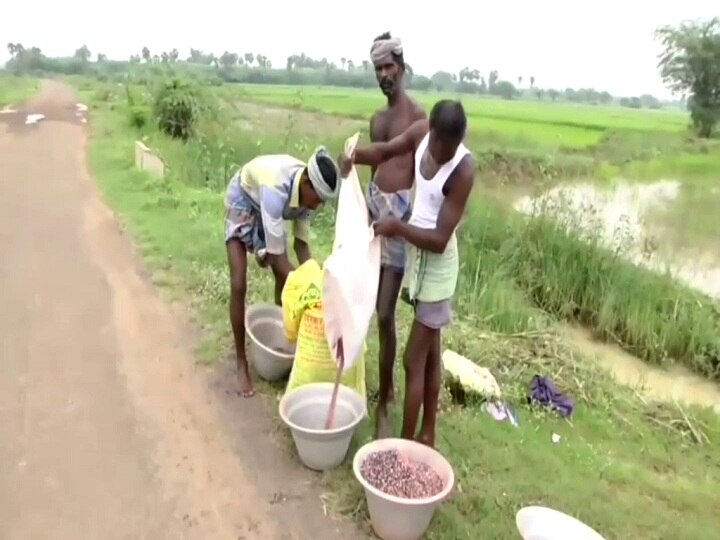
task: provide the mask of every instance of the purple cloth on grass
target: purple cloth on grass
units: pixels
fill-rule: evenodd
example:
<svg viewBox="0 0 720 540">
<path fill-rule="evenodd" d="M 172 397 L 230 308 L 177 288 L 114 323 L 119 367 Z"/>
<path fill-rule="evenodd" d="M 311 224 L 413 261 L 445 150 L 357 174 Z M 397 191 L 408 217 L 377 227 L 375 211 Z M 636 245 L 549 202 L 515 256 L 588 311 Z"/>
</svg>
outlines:
<svg viewBox="0 0 720 540">
<path fill-rule="evenodd" d="M 549 378 L 535 375 L 530 383 L 530 395 L 528 399 L 531 403 L 536 402 L 546 405 L 557 411 L 563 417 L 567 417 L 572 414 L 574 407 L 574 401 L 568 396 L 559 392 L 552 381 Z"/>
</svg>

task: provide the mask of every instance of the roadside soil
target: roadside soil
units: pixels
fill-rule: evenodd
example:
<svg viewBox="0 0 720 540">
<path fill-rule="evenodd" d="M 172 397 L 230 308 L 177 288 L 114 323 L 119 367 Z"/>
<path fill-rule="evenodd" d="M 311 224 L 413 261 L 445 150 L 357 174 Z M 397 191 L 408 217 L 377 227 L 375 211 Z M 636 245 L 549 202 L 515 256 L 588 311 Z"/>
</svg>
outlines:
<svg viewBox="0 0 720 540">
<path fill-rule="evenodd" d="M 244 539 L 365 538 L 352 523 L 326 516 L 317 476 L 304 469 L 288 449 L 287 436 L 277 429 L 275 397 L 261 396 L 244 401 L 234 393 L 234 375 L 229 364 L 211 368 L 198 366 L 193 355 L 195 331 L 183 306 L 166 304 L 150 284 L 149 276 L 111 210 L 103 202 L 88 173 L 85 154 L 87 114 L 67 85 L 45 80 L 38 97 L 0 116 L 0 365 L 0 538 L 11 540 L 56 539 Z M 26 124 L 27 114 L 44 114 L 37 123 Z"/>
</svg>

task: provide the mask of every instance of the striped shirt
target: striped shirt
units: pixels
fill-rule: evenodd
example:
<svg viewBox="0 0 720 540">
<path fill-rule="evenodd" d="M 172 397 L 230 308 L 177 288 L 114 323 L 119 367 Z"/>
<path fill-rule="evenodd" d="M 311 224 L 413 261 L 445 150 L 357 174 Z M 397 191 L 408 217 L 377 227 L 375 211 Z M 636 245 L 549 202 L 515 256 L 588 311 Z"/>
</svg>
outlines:
<svg viewBox="0 0 720 540">
<path fill-rule="evenodd" d="M 276 255 L 287 252 L 287 245 L 284 222 L 293 221 L 293 234 L 296 239 L 309 243 L 309 230 L 311 210 L 299 207 L 299 195 L 300 179 L 307 164 L 289 155 L 261 155 L 246 163 L 240 171 L 240 186 L 260 209 L 267 248 L 267 253 Z"/>
</svg>

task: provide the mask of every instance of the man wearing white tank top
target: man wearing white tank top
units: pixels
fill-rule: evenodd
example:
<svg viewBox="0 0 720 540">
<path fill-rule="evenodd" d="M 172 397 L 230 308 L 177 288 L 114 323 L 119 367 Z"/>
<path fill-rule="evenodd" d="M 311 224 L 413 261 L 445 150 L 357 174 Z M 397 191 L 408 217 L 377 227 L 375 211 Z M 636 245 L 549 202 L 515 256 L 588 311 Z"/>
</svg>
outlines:
<svg viewBox="0 0 720 540">
<path fill-rule="evenodd" d="M 467 122 L 463 107 L 459 101 L 443 100 L 435 104 L 428 120 L 417 121 L 401 134 L 387 142 L 377 142 L 357 149 L 350 159 L 340 156 L 341 173 L 346 176 L 353 162 L 375 167 L 397 156 L 414 153 L 415 187 L 412 215 L 407 223 L 393 216 L 378 219 L 373 225 L 376 234 L 386 237 L 400 237 L 408 242 L 405 275 L 406 294 L 416 313 L 404 355 L 406 387 L 402 436 L 434 447 L 436 414 L 441 381 L 441 330 L 452 322 L 451 300 L 457 284 L 459 261 L 455 231 L 463 214 L 474 183 L 475 167 L 469 151 L 463 143 Z M 423 408 L 422 424 L 418 434 L 416 428 L 421 404 Z"/>
</svg>

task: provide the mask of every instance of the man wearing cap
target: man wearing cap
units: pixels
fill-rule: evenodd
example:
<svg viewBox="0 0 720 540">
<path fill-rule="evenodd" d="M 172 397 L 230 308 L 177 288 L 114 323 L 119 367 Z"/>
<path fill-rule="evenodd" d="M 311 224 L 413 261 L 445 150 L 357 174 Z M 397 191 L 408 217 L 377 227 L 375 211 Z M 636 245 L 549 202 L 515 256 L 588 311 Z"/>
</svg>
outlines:
<svg viewBox="0 0 720 540">
<path fill-rule="evenodd" d="M 261 266 L 271 268 L 275 279 L 275 302 L 279 305 L 282 290 L 288 275 L 294 269 L 287 256 L 288 244 L 285 228 L 285 221 L 291 221 L 294 240 L 294 249 L 300 265 L 311 258 L 309 243 L 310 214 L 324 202 L 337 197 L 339 186 L 339 176 L 337 166 L 324 147 L 319 147 L 306 163 L 290 155 L 261 155 L 246 163 L 231 179 L 227 188 L 225 202 L 225 239 L 231 279 L 230 318 L 235 341 L 240 396 L 251 397 L 254 393 L 245 352 L 245 301 L 247 285 L 247 253 L 254 254 Z"/>
<path fill-rule="evenodd" d="M 376 436 L 381 438 L 389 435 L 388 406 L 394 400 L 393 375 L 396 347 L 395 311 L 403 277 L 405 262 L 405 240 L 400 237 L 381 237 L 381 272 L 376 306 L 379 344 L 379 388 L 376 415 Z M 379 86 L 387 101 L 386 106 L 376 112 L 370 120 L 370 135 L 372 143 L 387 142 L 404 132 L 415 122 L 427 118 L 425 111 L 407 93 L 404 86 L 405 64 L 401 40 L 387 32 L 375 38 L 371 47 L 370 54 Z M 403 155 L 399 155 L 371 169 L 372 177 L 368 187 L 367 201 L 371 222 L 386 218 L 396 218 L 406 222 L 412 213 L 410 194 L 414 179 L 414 157 L 412 151 Z"/>
</svg>

